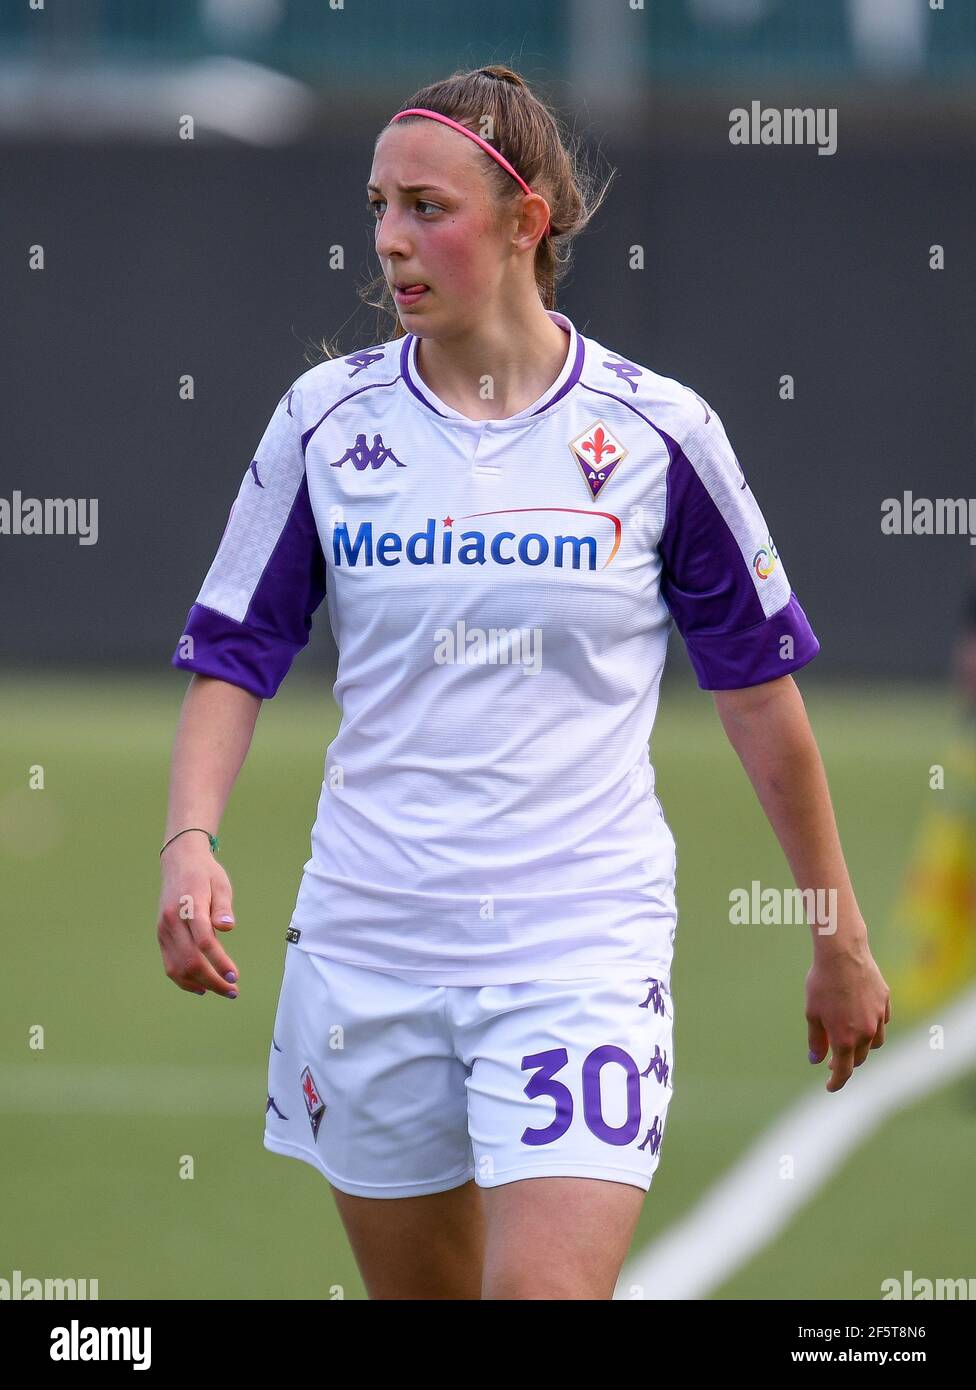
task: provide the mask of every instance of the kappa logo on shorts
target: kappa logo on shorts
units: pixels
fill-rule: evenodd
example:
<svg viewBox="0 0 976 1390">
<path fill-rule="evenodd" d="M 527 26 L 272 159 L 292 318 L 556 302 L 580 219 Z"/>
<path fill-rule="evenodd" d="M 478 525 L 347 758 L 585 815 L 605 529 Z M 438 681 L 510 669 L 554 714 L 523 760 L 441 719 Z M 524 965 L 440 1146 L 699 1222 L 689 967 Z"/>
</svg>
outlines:
<svg viewBox="0 0 976 1390">
<path fill-rule="evenodd" d="M 659 1044 L 655 1044 L 655 1053 L 648 1065 L 640 1074 L 645 1079 L 653 1073 L 661 1085 L 667 1087 L 670 1074 L 670 1069 L 667 1059 L 667 1053 L 662 1053 Z"/>
<path fill-rule="evenodd" d="M 305 1066 L 301 1074 L 302 1090 L 313 1134 L 313 1139 L 316 1140 L 323 1115 L 326 1109 L 326 1104 L 320 1097 L 309 1067 Z"/>
<path fill-rule="evenodd" d="M 650 985 L 646 999 L 637 1006 L 643 1008 L 652 1007 L 654 1013 L 663 1015 L 667 1012 L 661 991 L 664 987 L 661 981 L 652 977 L 647 977 L 644 982 Z"/>
<path fill-rule="evenodd" d="M 641 1151 L 648 1147 L 652 1155 L 658 1156 L 663 1136 L 663 1128 L 659 1115 L 655 1115 L 653 1123 L 648 1129 L 644 1139 L 636 1148 Z"/>
<path fill-rule="evenodd" d="M 295 943 L 300 939 L 301 934 L 301 930 L 290 927 L 286 930 L 286 942 Z"/>
<path fill-rule="evenodd" d="M 629 451 L 613 435 L 602 421 L 592 422 L 588 428 L 568 445 L 578 462 L 593 499 L 597 497 L 599 493 Z"/>
</svg>

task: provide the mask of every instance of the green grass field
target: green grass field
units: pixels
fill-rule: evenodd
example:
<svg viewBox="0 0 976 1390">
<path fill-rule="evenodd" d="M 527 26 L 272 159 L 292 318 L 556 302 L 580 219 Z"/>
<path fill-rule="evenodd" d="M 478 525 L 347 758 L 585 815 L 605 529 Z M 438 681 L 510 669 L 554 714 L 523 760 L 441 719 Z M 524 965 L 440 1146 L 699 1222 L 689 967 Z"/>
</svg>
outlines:
<svg viewBox="0 0 976 1390">
<path fill-rule="evenodd" d="M 185 681 L 176 673 L 158 680 L 0 682 L 0 871 L 4 924 L 0 1106 L 3 1126 L 0 1276 L 98 1277 L 101 1298 L 324 1298 L 365 1296 L 325 1180 L 306 1164 L 266 1152 L 262 1145 L 267 1056 L 289 921 L 308 845 L 325 752 L 338 718 L 329 693 L 293 677 L 262 712 L 252 749 L 221 826 L 221 858 L 234 884 L 238 926 L 224 940 L 241 969 L 241 997 L 232 1002 L 182 993 L 164 976 L 154 931 L 169 751 Z M 665 691 L 652 746 L 659 795 L 678 844 L 679 921 L 673 982 L 676 1009 L 675 1090 L 658 1172 L 645 1205 L 635 1249 L 685 1214 L 785 1105 L 824 1086 L 828 1071 L 808 1064 L 803 987 L 811 950 L 807 927 L 730 927 L 727 893 L 752 881 L 789 888 L 786 863 L 706 694 L 677 682 Z M 882 1279 L 908 1269 L 934 1277 L 973 1276 L 972 1154 L 976 1128 L 976 1079 L 971 1075 L 904 1109 L 859 1149 L 783 1234 L 712 1294 L 716 1297 L 875 1299 Z M 882 971 L 894 948 L 885 924 L 927 795 L 928 767 L 944 755 L 953 727 L 949 699 L 935 688 L 861 687 L 838 690 L 799 678 L 825 760 L 848 862 Z M 31 766 L 43 767 L 44 791 L 27 789 Z M 896 998 L 889 1038 L 899 1036 Z M 43 1028 L 43 1049 L 29 1045 Z M 192 1157 L 192 1181 L 180 1174 Z"/>
</svg>

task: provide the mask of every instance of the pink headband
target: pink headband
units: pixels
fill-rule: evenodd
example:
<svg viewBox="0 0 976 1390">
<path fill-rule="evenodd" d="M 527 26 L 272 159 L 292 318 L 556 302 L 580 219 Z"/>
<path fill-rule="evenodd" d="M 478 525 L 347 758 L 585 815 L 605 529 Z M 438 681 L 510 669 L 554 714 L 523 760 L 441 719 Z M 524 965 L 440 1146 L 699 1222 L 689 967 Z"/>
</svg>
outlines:
<svg viewBox="0 0 976 1390">
<path fill-rule="evenodd" d="M 396 113 L 391 119 L 390 123 L 409 115 L 423 115 L 444 123 L 472 139 L 510 174 L 528 194 L 533 194 L 532 190 L 515 169 L 493 146 L 462 124 L 438 112 L 425 108 L 410 108 Z M 547 224 L 544 234 L 549 234 L 551 230 L 551 219 Z"/>
</svg>

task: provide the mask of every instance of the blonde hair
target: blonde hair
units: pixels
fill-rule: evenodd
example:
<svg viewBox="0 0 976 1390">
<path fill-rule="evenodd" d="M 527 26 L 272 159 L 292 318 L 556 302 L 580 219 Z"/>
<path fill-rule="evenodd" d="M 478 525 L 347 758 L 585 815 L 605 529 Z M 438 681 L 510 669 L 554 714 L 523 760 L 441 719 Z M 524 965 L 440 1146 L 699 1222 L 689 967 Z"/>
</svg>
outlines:
<svg viewBox="0 0 976 1390">
<path fill-rule="evenodd" d="M 556 289 L 570 267 L 573 240 L 584 230 L 603 201 L 616 170 L 599 188 L 576 140 L 566 138 L 553 111 L 536 97 L 522 77 L 507 66 L 494 65 L 453 74 L 416 92 L 399 108 L 424 107 L 448 116 L 484 136 L 485 122 L 494 133 L 490 142 L 516 169 L 533 190 L 543 196 L 550 207 L 551 230 L 536 244 L 534 272 L 540 299 L 545 309 L 556 309 Z M 357 292 L 364 304 L 378 310 L 378 343 L 390 341 L 390 332 L 384 333 L 383 315 L 393 319 L 393 339 L 406 336 L 388 284 L 382 271 Z M 494 180 L 492 200 L 503 205 L 519 201 L 524 195 L 516 181 L 493 160 L 485 158 L 485 177 Z M 344 355 L 335 339 L 318 343 L 321 361 Z M 397 124 L 426 120 L 425 116 L 405 116 Z"/>
</svg>

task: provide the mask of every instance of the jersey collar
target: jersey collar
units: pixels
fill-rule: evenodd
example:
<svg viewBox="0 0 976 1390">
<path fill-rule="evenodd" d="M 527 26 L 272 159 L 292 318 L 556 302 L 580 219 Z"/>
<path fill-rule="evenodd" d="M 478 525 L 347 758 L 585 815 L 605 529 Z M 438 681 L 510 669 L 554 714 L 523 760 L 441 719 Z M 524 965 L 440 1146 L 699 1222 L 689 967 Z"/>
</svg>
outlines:
<svg viewBox="0 0 976 1390">
<path fill-rule="evenodd" d="M 488 421 L 474 420 L 460 413 L 439 399 L 420 377 L 416 364 L 418 337 L 410 333 L 404 337 L 400 353 L 400 371 L 407 388 L 421 404 L 436 414 L 458 424 L 479 427 L 487 424 L 494 428 L 517 427 L 530 418 L 551 409 L 567 394 L 578 381 L 582 371 L 584 354 L 584 340 L 568 317 L 557 311 L 545 310 L 549 317 L 568 333 L 568 349 L 566 359 L 558 377 L 537 400 L 518 413 L 502 419 Z"/>
</svg>

